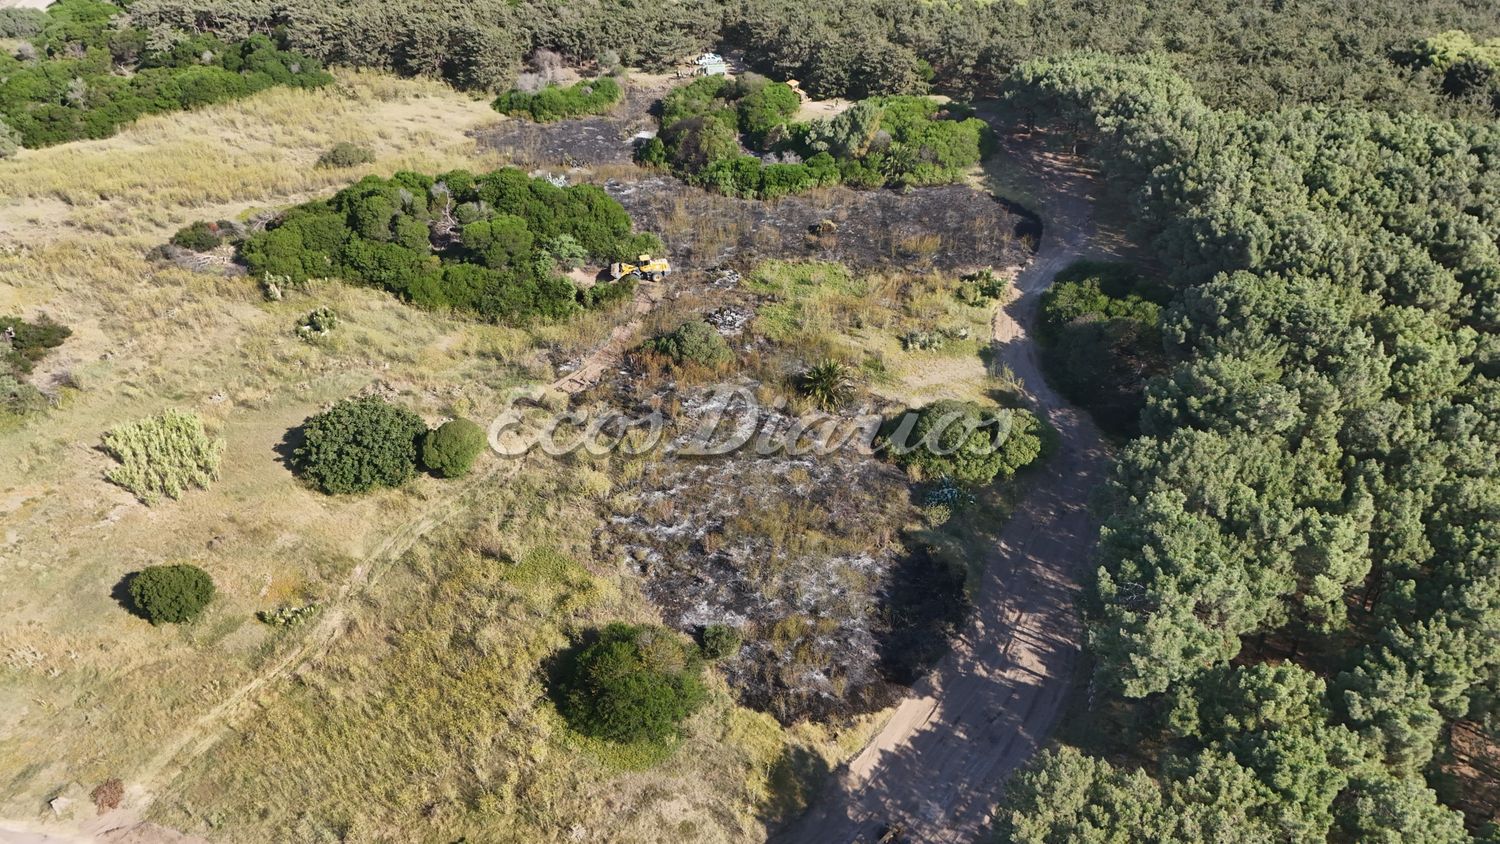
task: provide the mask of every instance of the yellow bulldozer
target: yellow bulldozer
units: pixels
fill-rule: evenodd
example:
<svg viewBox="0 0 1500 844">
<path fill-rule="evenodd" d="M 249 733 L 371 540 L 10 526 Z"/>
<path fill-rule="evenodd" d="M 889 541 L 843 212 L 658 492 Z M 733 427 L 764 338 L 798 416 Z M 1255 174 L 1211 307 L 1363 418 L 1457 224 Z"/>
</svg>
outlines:
<svg viewBox="0 0 1500 844">
<path fill-rule="evenodd" d="M 648 281 L 659 281 L 672 271 L 669 261 L 665 258 L 654 258 L 648 254 L 641 254 L 635 263 L 625 262 L 617 262 L 610 265 L 610 275 L 613 280 L 618 280 L 628 275 L 634 274 Z"/>
</svg>

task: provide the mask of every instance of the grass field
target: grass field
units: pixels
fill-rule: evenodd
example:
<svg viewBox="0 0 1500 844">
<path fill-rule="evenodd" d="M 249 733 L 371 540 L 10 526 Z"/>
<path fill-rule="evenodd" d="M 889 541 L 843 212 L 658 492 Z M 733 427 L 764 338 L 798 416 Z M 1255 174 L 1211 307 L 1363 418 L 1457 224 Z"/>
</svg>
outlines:
<svg viewBox="0 0 1500 844">
<path fill-rule="evenodd" d="M 612 748 L 580 739 L 558 720 L 544 694 L 543 662 L 584 628 L 609 620 L 651 620 L 652 609 L 615 565 L 595 558 L 592 529 L 600 517 L 596 469 L 564 460 L 490 472 L 458 498 L 453 485 L 424 476 L 403 490 L 334 499 L 304 489 L 284 466 L 286 433 L 329 402 L 367 389 L 392 397 L 433 421 L 456 415 L 490 419 L 508 387 L 553 379 L 547 348 L 571 356 L 597 345 L 623 317 L 606 313 L 534 331 L 481 325 L 407 307 L 384 294 L 328 282 L 268 303 L 252 279 L 188 271 L 146 257 L 181 225 L 306 201 L 368 173 L 493 167 L 505 162 L 478 151 L 468 131 L 500 119 L 484 104 L 432 83 L 343 71 L 327 91 L 272 90 L 240 102 L 143 120 L 110 139 L 25 152 L 0 167 L 0 314 L 52 315 L 75 331 L 34 376 L 57 400 L 56 408 L 0 432 L 0 817 L 34 823 L 57 795 L 75 800 L 65 823 L 91 820 L 88 791 L 110 777 L 125 781 L 127 810 L 218 840 L 400 840 L 739 841 L 763 839 L 765 826 L 799 809 L 811 785 L 859 747 L 877 721 L 789 728 L 735 705 L 722 681 L 676 747 Z M 838 284 L 785 297 L 812 328 L 783 338 L 794 351 L 817 332 L 854 358 L 881 356 L 888 367 L 874 388 L 895 397 L 977 396 L 993 387 L 972 339 L 924 358 L 900 351 L 889 330 L 861 332 L 848 319 L 889 329 L 941 319 L 983 332 L 983 310 L 952 306 L 948 282 L 868 278 L 869 303 Z M 227 444 L 221 478 L 209 488 L 149 507 L 103 479 L 110 460 L 98 448 L 104 430 L 168 408 L 196 411 Z M 145 565 L 192 561 L 214 576 L 220 596 L 193 625 L 155 628 L 128 612 L 117 597 L 122 579 Z M 350 170 L 314 169 L 316 157 L 338 140 L 371 146 L 377 160 Z M 316 601 L 326 606 L 306 625 L 282 630 L 257 622 L 255 612 Z M 342 318 L 333 336 L 309 342 L 295 334 L 298 320 L 316 306 L 331 306 Z M 939 383 L 921 381 L 939 360 L 951 364 Z"/>
<path fill-rule="evenodd" d="M 224 840 L 408 840 L 486 831 L 516 840 L 590 836 L 643 841 L 755 839 L 764 820 L 796 806 L 805 781 L 857 746 L 859 727 L 838 735 L 805 726 L 795 734 L 732 704 L 722 688 L 676 749 L 665 766 L 584 742 L 561 726 L 543 698 L 539 663 L 582 625 L 617 618 L 648 618 L 648 606 L 607 571 L 589 572 L 588 529 L 575 468 L 555 463 L 497 475 L 452 522 L 373 572 L 376 552 L 445 503 L 452 490 L 427 477 L 398 492 L 332 499 L 302 488 L 283 465 L 282 444 L 289 429 L 332 400 L 369 388 L 394 397 L 428 417 L 492 415 L 504 388 L 554 376 L 540 349 L 580 350 L 609 334 L 609 315 L 533 332 L 469 323 L 406 307 L 383 294 L 329 283 L 268 303 L 248 278 L 197 273 L 148 260 L 146 253 L 191 219 L 232 217 L 321 195 L 364 174 L 503 164 L 476 150 L 467 130 L 499 118 L 486 106 L 435 84 L 345 72 L 326 92 L 280 90 L 194 113 L 148 118 L 107 140 L 29 151 L 0 166 L 0 313 L 51 314 L 76 331 L 35 376 L 58 395 L 58 407 L 0 436 L 0 795 L 0 816 L 34 821 L 57 795 L 74 798 L 73 822 L 93 815 L 86 793 L 110 776 L 125 781 L 128 809 Z M 109 459 L 96 448 L 105 429 L 168 407 L 197 411 L 227 443 L 221 479 L 209 489 L 149 508 L 102 479 Z M 212 573 L 221 594 L 204 617 L 190 626 L 155 628 L 126 611 L 115 595 L 123 577 L 147 564 L 191 561 Z M 295 655 L 317 622 L 281 631 L 255 620 L 256 610 L 338 599 L 330 646 L 286 680 L 259 690 L 256 679 Z M 345 172 L 312 168 L 321 151 L 343 139 L 373 147 L 377 161 Z M 299 317 L 320 304 L 335 308 L 342 322 L 332 337 L 308 343 L 294 332 Z M 243 689 L 256 689 L 216 744 L 211 729 L 188 735 Z"/>
</svg>

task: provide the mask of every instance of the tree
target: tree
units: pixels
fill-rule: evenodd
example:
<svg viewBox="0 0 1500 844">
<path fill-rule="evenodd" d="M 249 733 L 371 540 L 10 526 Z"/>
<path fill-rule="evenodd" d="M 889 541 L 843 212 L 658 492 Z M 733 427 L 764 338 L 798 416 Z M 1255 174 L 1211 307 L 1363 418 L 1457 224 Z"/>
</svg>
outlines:
<svg viewBox="0 0 1500 844">
<path fill-rule="evenodd" d="M 326 494 L 365 492 L 376 487 L 398 487 L 413 478 L 417 460 L 417 438 L 426 432 L 426 426 L 415 413 L 391 404 L 375 395 L 342 400 L 327 411 L 309 418 L 303 425 L 303 442 L 294 450 L 294 463 L 303 477 Z"/>
<path fill-rule="evenodd" d="M 915 412 L 909 411 L 888 427 L 888 445 L 897 461 L 928 479 L 950 478 L 965 484 L 987 484 L 998 476 L 1007 477 L 1040 455 L 1040 440 L 1036 433 L 1038 424 L 1034 416 L 1025 411 L 1005 409 L 987 409 L 971 402 L 943 400 L 928 405 Z"/>
<path fill-rule="evenodd" d="M 1435 793 L 1417 776 L 1398 777 L 1373 772 L 1356 780 L 1339 800 L 1339 827 L 1348 840 L 1376 844 L 1467 844 L 1471 839 L 1464 827 L 1463 815 L 1440 804 Z"/>
<path fill-rule="evenodd" d="M 215 596 L 215 587 L 211 577 L 202 569 L 190 564 L 150 565 L 129 579 L 128 590 L 134 607 L 154 625 L 166 623 L 185 623 L 195 619 Z"/>
<path fill-rule="evenodd" d="M 1070 747 L 1044 752 L 1012 779 L 1005 795 L 1005 808 L 998 816 L 996 840 L 1021 844 L 1072 844 L 1076 842 L 1130 842 L 1165 841 L 1170 822 L 1160 788 L 1145 772 L 1119 770 L 1102 760 L 1089 757 Z"/>
<path fill-rule="evenodd" d="M 485 432 L 480 426 L 467 419 L 455 419 L 444 423 L 424 436 L 422 447 L 422 463 L 429 469 L 446 478 L 461 477 L 469 472 L 475 459 L 486 445 Z"/>
<path fill-rule="evenodd" d="M 560 709 L 571 726 L 584 734 L 614 742 L 665 741 L 675 735 L 681 722 L 705 703 L 708 694 L 701 678 L 702 662 L 696 650 L 675 633 L 659 627 L 613 623 L 599 632 L 597 640 L 581 649 L 571 660 L 558 692 Z"/>
</svg>

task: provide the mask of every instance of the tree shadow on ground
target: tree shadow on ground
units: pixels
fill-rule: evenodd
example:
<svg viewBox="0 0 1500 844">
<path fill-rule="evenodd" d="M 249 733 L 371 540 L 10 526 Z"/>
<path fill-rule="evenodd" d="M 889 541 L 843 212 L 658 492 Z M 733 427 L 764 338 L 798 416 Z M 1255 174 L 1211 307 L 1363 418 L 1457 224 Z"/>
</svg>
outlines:
<svg viewBox="0 0 1500 844">
<path fill-rule="evenodd" d="M 128 613 L 144 620 L 149 620 L 145 614 L 137 607 L 130 593 L 130 586 L 133 580 L 141 573 L 137 570 L 127 573 L 111 589 L 111 598 L 117 603 Z"/>
<path fill-rule="evenodd" d="M 952 640 L 969 611 L 970 605 L 964 590 L 966 575 L 958 563 L 936 557 L 926 545 L 917 545 L 888 572 L 878 609 L 885 621 L 877 640 L 880 672 L 891 683 L 910 686 L 951 649 Z"/>
<path fill-rule="evenodd" d="M 303 424 L 289 429 L 279 442 L 271 448 L 278 462 L 291 473 L 297 474 L 296 452 L 305 442 L 306 437 Z"/>
<path fill-rule="evenodd" d="M 773 762 L 768 771 L 768 795 L 758 808 L 758 815 L 769 831 L 774 832 L 799 817 L 808 807 L 813 799 L 823 788 L 833 769 L 822 756 L 804 745 L 791 745 Z"/>
</svg>

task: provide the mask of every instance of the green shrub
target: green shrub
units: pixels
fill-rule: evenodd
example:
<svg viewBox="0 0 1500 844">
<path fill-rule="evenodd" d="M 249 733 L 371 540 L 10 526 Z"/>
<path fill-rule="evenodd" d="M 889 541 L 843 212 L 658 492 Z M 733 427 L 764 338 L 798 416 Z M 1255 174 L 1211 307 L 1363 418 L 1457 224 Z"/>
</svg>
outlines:
<svg viewBox="0 0 1500 844">
<path fill-rule="evenodd" d="M 0 38 L 13 39 L 29 39 L 41 33 L 45 27 L 48 20 L 46 13 L 39 9 L 23 8 L 2 8 L 0 12 Z"/>
<path fill-rule="evenodd" d="M 339 142 L 320 155 L 315 164 L 319 168 L 343 169 L 373 162 L 375 158 L 374 152 L 365 147 L 349 142 Z"/>
<path fill-rule="evenodd" d="M 239 257 L 253 275 L 286 277 L 292 284 L 327 276 L 386 289 L 421 307 L 459 310 L 502 323 L 563 319 L 601 300 L 580 295 L 574 283 L 558 273 L 558 266 L 577 266 L 589 260 L 602 264 L 661 248 L 656 236 L 632 231 L 630 217 L 619 203 L 593 184 L 561 188 L 509 168 L 482 175 L 458 171 L 432 176 L 402 171 L 389 179 L 369 176 L 324 201 L 311 202 L 288 210 L 276 223 L 240 242 Z"/>
<path fill-rule="evenodd" d="M 824 411 L 834 411 L 846 404 L 853 397 L 854 386 L 848 367 L 837 361 L 828 360 L 815 365 L 801 375 L 798 381 L 799 391 Z"/>
<path fill-rule="evenodd" d="M 702 680 L 702 662 L 697 650 L 674 632 L 656 626 L 635 626 L 617 623 L 604 627 L 596 641 L 580 650 L 565 667 L 557 697 L 561 713 L 575 730 L 586 735 L 615 742 L 662 741 L 674 737 L 681 723 L 707 700 L 707 692 Z"/>
<path fill-rule="evenodd" d="M 0 370 L 0 412 L 10 416 L 19 417 L 39 412 L 47 408 L 48 400 L 40 390 L 14 373 Z"/>
<path fill-rule="evenodd" d="M 308 419 L 303 426 L 304 441 L 294 450 L 293 461 L 302 476 L 323 492 L 333 494 L 365 492 L 376 487 L 398 487 L 414 477 L 417 461 L 417 439 L 427 431 L 424 422 L 414 413 L 373 395 L 342 400 L 325 412 Z"/>
<path fill-rule="evenodd" d="M 739 651 L 743 643 L 742 637 L 738 630 L 730 626 L 721 624 L 712 624 L 706 626 L 702 631 L 700 648 L 705 658 L 716 661 L 735 656 Z"/>
<path fill-rule="evenodd" d="M 31 323 L 17 317 L 0 317 L 0 335 L 10 332 L 13 336 L 8 348 L 0 358 L 4 365 L 19 375 L 29 374 L 36 363 L 43 359 L 51 350 L 60 346 L 72 333 L 70 329 L 44 314 Z"/>
<path fill-rule="evenodd" d="M 304 337 L 320 337 L 328 335 L 338 326 L 339 321 L 337 313 L 327 306 L 321 306 L 307 313 L 298 325 L 297 332 Z"/>
<path fill-rule="evenodd" d="M 470 471 L 475 460 L 486 446 L 486 435 L 484 429 L 472 421 L 460 418 L 448 421 L 423 436 L 422 453 L 422 462 L 430 470 L 446 478 L 460 477 Z"/>
<path fill-rule="evenodd" d="M 668 356 L 677 364 L 691 363 L 710 368 L 717 368 L 729 362 L 734 356 L 723 337 L 711 326 L 699 319 L 684 323 L 672 332 L 647 341 L 646 347 L 652 351 Z"/>
<path fill-rule="evenodd" d="M 1041 455 L 1039 423 L 1031 413 L 1021 410 L 984 408 L 971 402 L 943 400 L 925 406 L 912 417 L 909 413 L 887 428 L 887 445 L 893 448 L 894 458 L 922 478 L 929 480 L 947 479 L 966 484 L 985 484 L 999 476 L 1006 478 Z"/>
<path fill-rule="evenodd" d="M 103 441 L 104 450 L 120 463 L 106 473 L 107 479 L 132 492 L 145 503 L 153 504 L 163 495 L 176 500 L 190 487 L 205 488 L 218 477 L 219 466 L 225 444 L 223 440 L 209 437 L 198 415 L 173 409 L 161 414 L 121 426 L 105 434 Z"/>
<path fill-rule="evenodd" d="M 987 268 L 982 270 L 961 276 L 956 296 L 962 302 L 973 307 L 1003 298 L 1008 286 L 1007 280 L 995 274 L 992 269 Z"/>
<path fill-rule="evenodd" d="M 548 122 L 600 113 L 609 110 L 620 98 L 622 92 L 618 83 L 609 77 L 592 80 L 584 80 L 568 87 L 550 85 L 534 93 L 513 90 L 503 94 L 494 101 L 493 106 L 497 111 L 509 115 L 525 115 L 537 122 Z"/>
<path fill-rule="evenodd" d="M 173 564 L 147 567 L 130 579 L 128 589 L 134 608 L 154 625 L 166 623 L 184 623 L 195 619 L 215 596 L 215 587 L 211 577 L 202 569 L 190 564 Z"/>
<path fill-rule="evenodd" d="M 198 252 L 205 252 L 216 248 L 222 244 L 224 239 L 216 224 L 205 221 L 197 221 L 185 227 L 174 234 L 171 239 L 171 243 L 182 248 Z"/>
</svg>

